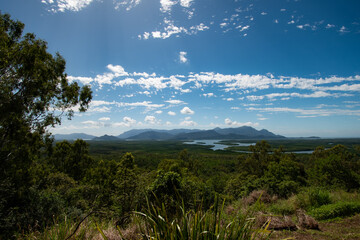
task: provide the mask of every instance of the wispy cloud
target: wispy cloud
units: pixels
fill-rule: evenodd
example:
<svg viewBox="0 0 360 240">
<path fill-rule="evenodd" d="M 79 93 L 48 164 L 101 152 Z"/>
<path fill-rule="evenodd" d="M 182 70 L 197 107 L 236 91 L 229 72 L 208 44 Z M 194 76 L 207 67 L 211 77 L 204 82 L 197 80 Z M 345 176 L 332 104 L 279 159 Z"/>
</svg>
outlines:
<svg viewBox="0 0 360 240">
<path fill-rule="evenodd" d="M 189 120 L 184 120 L 186 121 L 182 121 L 180 124 L 180 126 L 188 126 L 186 127 L 193 126 L 197 126 L 197 123 L 195 121 Z"/>
<path fill-rule="evenodd" d="M 89 5 L 94 1 L 92 0 L 41 0 L 41 2 L 47 5 L 48 5 L 50 11 L 55 12 L 73 11 L 77 12 L 81 10 Z"/>
<path fill-rule="evenodd" d="M 115 8 L 115 9 L 119 9 L 125 7 L 126 10 L 128 11 L 135 7 L 141 3 L 141 0 L 114 0 Z"/>
<path fill-rule="evenodd" d="M 312 116 L 312 117 L 316 116 L 320 117 L 321 116 L 345 115 L 356 116 L 360 116 L 360 110 L 356 110 L 338 109 L 320 109 L 316 108 L 312 109 L 293 108 L 285 107 L 265 108 L 259 108 L 251 107 L 246 110 L 252 111 L 269 112 L 274 113 L 278 112 L 283 113 L 289 113 L 300 114 L 300 116 Z"/>
<path fill-rule="evenodd" d="M 138 72 L 128 73 L 122 66 L 118 65 L 109 64 L 105 73 L 96 75 L 95 77 L 81 76 L 80 77 L 72 76 L 67 77 L 71 81 L 77 81 L 83 84 L 91 84 L 94 89 L 102 89 L 103 86 L 107 85 L 113 88 L 131 86 L 143 89 L 146 91 L 135 91 L 139 94 L 145 94 L 149 97 L 159 91 L 170 90 L 177 90 L 181 94 L 193 92 L 191 90 L 211 91 L 214 86 L 225 93 L 240 93 L 244 96 L 237 98 L 240 100 L 247 99 L 253 101 L 257 101 L 265 99 L 274 100 L 288 100 L 291 98 L 328 98 L 351 97 L 356 92 L 360 92 L 360 75 L 345 77 L 332 76 L 325 78 L 308 78 L 281 76 L 276 77 L 271 74 L 261 75 L 235 74 L 229 75 L 218 73 L 210 72 L 190 73 L 188 76 L 176 74 L 169 76 L 160 76 L 155 73 Z M 174 105 L 179 104 L 184 104 L 183 100 L 171 99 L 164 102 Z M 200 94 L 205 97 L 215 97 L 214 92 Z M 262 94 L 261 91 L 271 88 L 273 93 L 269 94 Z M 233 97 L 223 96 L 223 100 L 234 101 Z M 104 112 L 110 110 L 108 105 L 108 108 L 96 109 Z M 179 57 L 185 57 L 185 51 Z M 145 101 L 141 103 L 144 105 L 150 103 Z M 249 94 L 257 91 L 259 94 Z M 91 107 L 90 111 L 97 110 Z M 276 92 L 276 90 L 283 91 L 287 92 Z"/>
<path fill-rule="evenodd" d="M 254 126 L 252 127 L 258 126 L 258 123 L 247 122 L 243 123 L 231 120 L 230 118 L 227 118 L 224 120 L 225 124 L 226 125 L 232 127 L 250 126 Z"/>
</svg>

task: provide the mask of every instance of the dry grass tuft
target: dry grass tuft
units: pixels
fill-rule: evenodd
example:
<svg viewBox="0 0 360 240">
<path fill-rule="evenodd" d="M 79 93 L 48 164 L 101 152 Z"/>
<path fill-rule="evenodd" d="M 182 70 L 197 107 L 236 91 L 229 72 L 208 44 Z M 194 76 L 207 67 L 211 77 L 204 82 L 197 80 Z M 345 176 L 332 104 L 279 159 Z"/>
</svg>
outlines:
<svg viewBox="0 0 360 240">
<path fill-rule="evenodd" d="M 296 213 L 298 220 L 299 228 L 304 229 L 313 229 L 320 230 L 318 222 L 313 218 L 311 216 L 307 215 L 303 209 L 298 209 L 296 212 Z"/>
<path fill-rule="evenodd" d="M 268 230 L 289 230 L 293 231 L 297 230 L 297 228 L 295 224 L 289 216 L 268 216 L 264 214 L 261 214 L 256 217 L 256 225 L 260 227 L 260 226 L 264 226 L 266 224 L 270 221 L 268 228 Z"/>
<path fill-rule="evenodd" d="M 258 201 L 259 197 L 260 199 L 260 201 L 264 203 L 270 203 L 272 201 L 272 197 L 265 191 L 267 190 L 255 190 L 249 194 L 249 196 L 244 199 L 245 204 L 250 205 L 251 205 Z"/>
</svg>

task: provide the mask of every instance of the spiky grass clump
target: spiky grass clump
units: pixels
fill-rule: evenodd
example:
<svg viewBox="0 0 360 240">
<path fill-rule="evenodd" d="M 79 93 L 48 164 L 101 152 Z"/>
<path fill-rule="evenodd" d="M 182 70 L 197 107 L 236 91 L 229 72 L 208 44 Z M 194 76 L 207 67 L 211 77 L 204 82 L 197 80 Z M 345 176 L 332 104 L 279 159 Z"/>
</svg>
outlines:
<svg viewBox="0 0 360 240">
<path fill-rule="evenodd" d="M 253 213 L 249 212 L 245 214 L 239 214 L 229 221 L 223 217 L 224 207 L 225 202 L 224 200 L 220 208 L 219 199 L 217 197 L 213 208 L 207 211 L 203 211 L 200 207 L 198 210 L 185 210 L 184 203 L 180 208 L 180 215 L 171 219 L 169 216 L 163 203 L 159 206 L 152 204 L 148 204 L 148 208 L 146 212 L 136 212 L 136 215 L 140 216 L 142 220 L 146 224 L 139 224 L 139 228 L 141 233 L 142 239 L 162 240 L 166 239 L 187 240 L 213 240 L 232 239 L 236 240 L 243 239 L 267 239 L 271 233 L 267 229 L 268 224 L 259 229 L 254 228 L 255 220 Z"/>
</svg>

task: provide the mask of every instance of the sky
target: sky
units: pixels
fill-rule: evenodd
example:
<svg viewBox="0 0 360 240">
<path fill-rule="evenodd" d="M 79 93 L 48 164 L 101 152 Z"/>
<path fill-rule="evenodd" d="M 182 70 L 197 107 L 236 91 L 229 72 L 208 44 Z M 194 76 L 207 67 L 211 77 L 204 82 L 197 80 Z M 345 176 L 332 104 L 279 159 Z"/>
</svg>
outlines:
<svg viewBox="0 0 360 240">
<path fill-rule="evenodd" d="M 49 131 L 56 133 L 86 133 L 98 136 L 106 134 L 117 135 L 132 129 L 174 129 L 179 128 L 206 129 L 250 126 L 259 130 L 264 129 L 289 137 L 319 136 L 324 137 L 360 137 L 360 1 L 356 0 L 129 0 L 1 0 L 0 10 L 25 23 L 25 32 L 33 32 L 38 37 L 48 42 L 48 49 L 52 54 L 59 52 L 66 60 L 66 71 L 69 81 L 92 86 L 93 100 L 87 113 L 76 113 L 71 121 L 63 119 L 62 124 Z"/>
</svg>

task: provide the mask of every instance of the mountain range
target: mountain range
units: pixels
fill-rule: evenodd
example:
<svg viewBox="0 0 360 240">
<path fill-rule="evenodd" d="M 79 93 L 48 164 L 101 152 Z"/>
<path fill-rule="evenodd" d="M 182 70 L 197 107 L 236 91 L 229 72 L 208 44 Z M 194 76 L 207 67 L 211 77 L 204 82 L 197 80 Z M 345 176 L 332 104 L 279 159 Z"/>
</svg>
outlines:
<svg viewBox="0 0 360 240">
<path fill-rule="evenodd" d="M 283 136 L 277 135 L 265 129 L 259 130 L 246 126 L 236 128 L 217 128 L 210 130 L 188 129 L 159 130 L 157 129 L 134 129 L 123 133 L 117 136 L 106 135 L 99 137 L 81 133 L 68 134 L 55 134 L 55 140 L 74 140 L 79 139 L 99 141 L 106 141 L 129 140 L 210 140 L 233 139 L 271 139 L 286 138 Z"/>
</svg>

